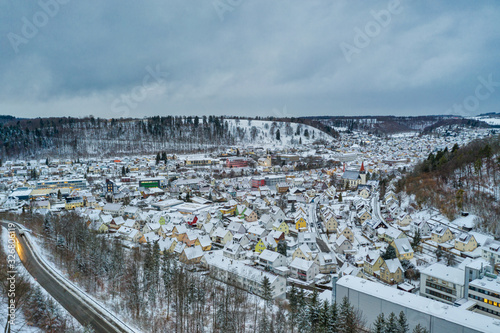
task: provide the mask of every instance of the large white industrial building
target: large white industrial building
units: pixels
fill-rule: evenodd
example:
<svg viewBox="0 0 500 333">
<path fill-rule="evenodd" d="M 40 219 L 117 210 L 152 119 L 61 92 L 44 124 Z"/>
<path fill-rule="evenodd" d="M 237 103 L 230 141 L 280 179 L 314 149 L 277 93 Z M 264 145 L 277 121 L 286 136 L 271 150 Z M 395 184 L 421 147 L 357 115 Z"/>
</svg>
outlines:
<svg viewBox="0 0 500 333">
<path fill-rule="evenodd" d="M 381 313 L 387 315 L 393 312 L 398 314 L 403 310 L 410 326 L 410 332 L 418 323 L 432 332 L 475 333 L 500 333 L 500 319 L 493 318 L 466 310 L 471 304 L 465 304 L 461 307 L 457 307 L 402 291 L 394 288 L 353 276 L 343 276 L 334 285 L 335 299 L 339 305 L 346 295 L 351 304 L 356 308 L 361 310 L 368 324 L 375 322 L 376 317 Z"/>
</svg>

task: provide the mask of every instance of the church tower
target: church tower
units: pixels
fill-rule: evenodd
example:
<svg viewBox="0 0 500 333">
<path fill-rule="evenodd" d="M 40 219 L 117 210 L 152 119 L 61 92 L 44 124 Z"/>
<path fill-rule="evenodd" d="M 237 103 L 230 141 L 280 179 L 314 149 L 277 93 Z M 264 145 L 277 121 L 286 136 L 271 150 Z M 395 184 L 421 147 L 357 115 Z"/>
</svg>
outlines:
<svg viewBox="0 0 500 333">
<path fill-rule="evenodd" d="M 361 167 L 359 171 L 359 175 L 361 180 L 361 184 L 364 185 L 366 184 L 366 173 L 364 165 L 364 161 L 363 160 Z"/>
</svg>

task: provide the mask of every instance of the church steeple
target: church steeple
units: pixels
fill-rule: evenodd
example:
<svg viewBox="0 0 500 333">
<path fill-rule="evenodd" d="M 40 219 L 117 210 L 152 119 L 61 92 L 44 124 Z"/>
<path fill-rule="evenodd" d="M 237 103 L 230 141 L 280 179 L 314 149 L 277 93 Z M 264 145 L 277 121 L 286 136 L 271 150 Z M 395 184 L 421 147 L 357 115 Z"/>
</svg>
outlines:
<svg viewBox="0 0 500 333">
<path fill-rule="evenodd" d="M 359 175 L 361 182 L 361 184 L 365 185 L 366 183 L 366 177 L 367 177 L 364 165 L 364 161 L 363 160 L 361 167 L 359 171 Z"/>
<path fill-rule="evenodd" d="M 367 172 L 365 170 L 364 164 L 364 162 L 363 160 L 361 167 L 359 171 L 360 174 L 363 173 Z"/>
</svg>

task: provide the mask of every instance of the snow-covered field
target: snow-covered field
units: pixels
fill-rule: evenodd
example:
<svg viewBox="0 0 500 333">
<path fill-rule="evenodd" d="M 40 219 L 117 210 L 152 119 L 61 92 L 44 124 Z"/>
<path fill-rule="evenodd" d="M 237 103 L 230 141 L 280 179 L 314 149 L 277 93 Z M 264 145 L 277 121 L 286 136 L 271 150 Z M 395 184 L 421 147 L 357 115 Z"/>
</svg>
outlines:
<svg viewBox="0 0 500 333">
<path fill-rule="evenodd" d="M 236 136 L 240 143 L 262 144 L 265 148 L 290 146 L 299 145 L 299 143 L 308 144 L 320 139 L 324 139 L 330 141 L 334 139 L 331 136 L 311 126 L 304 124 L 253 120 L 226 119 L 229 126 L 229 132 Z M 280 140 L 278 140 L 276 134 L 279 129 Z"/>
<path fill-rule="evenodd" d="M 485 122 L 490 125 L 500 125 L 500 116 L 499 118 L 485 117 L 475 117 L 471 118 L 473 119 Z"/>
</svg>

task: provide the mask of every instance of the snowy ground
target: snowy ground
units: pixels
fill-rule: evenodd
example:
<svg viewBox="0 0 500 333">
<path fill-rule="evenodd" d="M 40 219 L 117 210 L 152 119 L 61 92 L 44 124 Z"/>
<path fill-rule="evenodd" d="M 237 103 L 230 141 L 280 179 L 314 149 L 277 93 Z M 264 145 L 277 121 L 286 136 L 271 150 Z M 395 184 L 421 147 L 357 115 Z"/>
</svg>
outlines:
<svg viewBox="0 0 500 333">
<path fill-rule="evenodd" d="M 271 132 L 273 122 L 272 121 L 227 119 L 225 121 L 229 124 L 229 133 L 237 133 L 238 129 L 242 134 L 241 142 L 259 144 L 265 148 L 288 147 L 299 144 L 299 138 L 303 144 L 311 143 L 319 139 L 324 139 L 331 141 L 333 138 L 325 133 L 311 126 L 303 124 L 279 122 L 276 122 L 275 133 L 279 128 L 280 134 L 280 140 L 276 140 L 276 134 Z M 255 134 L 255 140 L 252 139 L 252 130 Z M 300 130 L 300 135 L 296 135 L 298 127 Z M 309 135 L 306 138 L 305 133 L 306 129 Z M 286 125 L 290 125 L 288 131 Z"/>
</svg>

